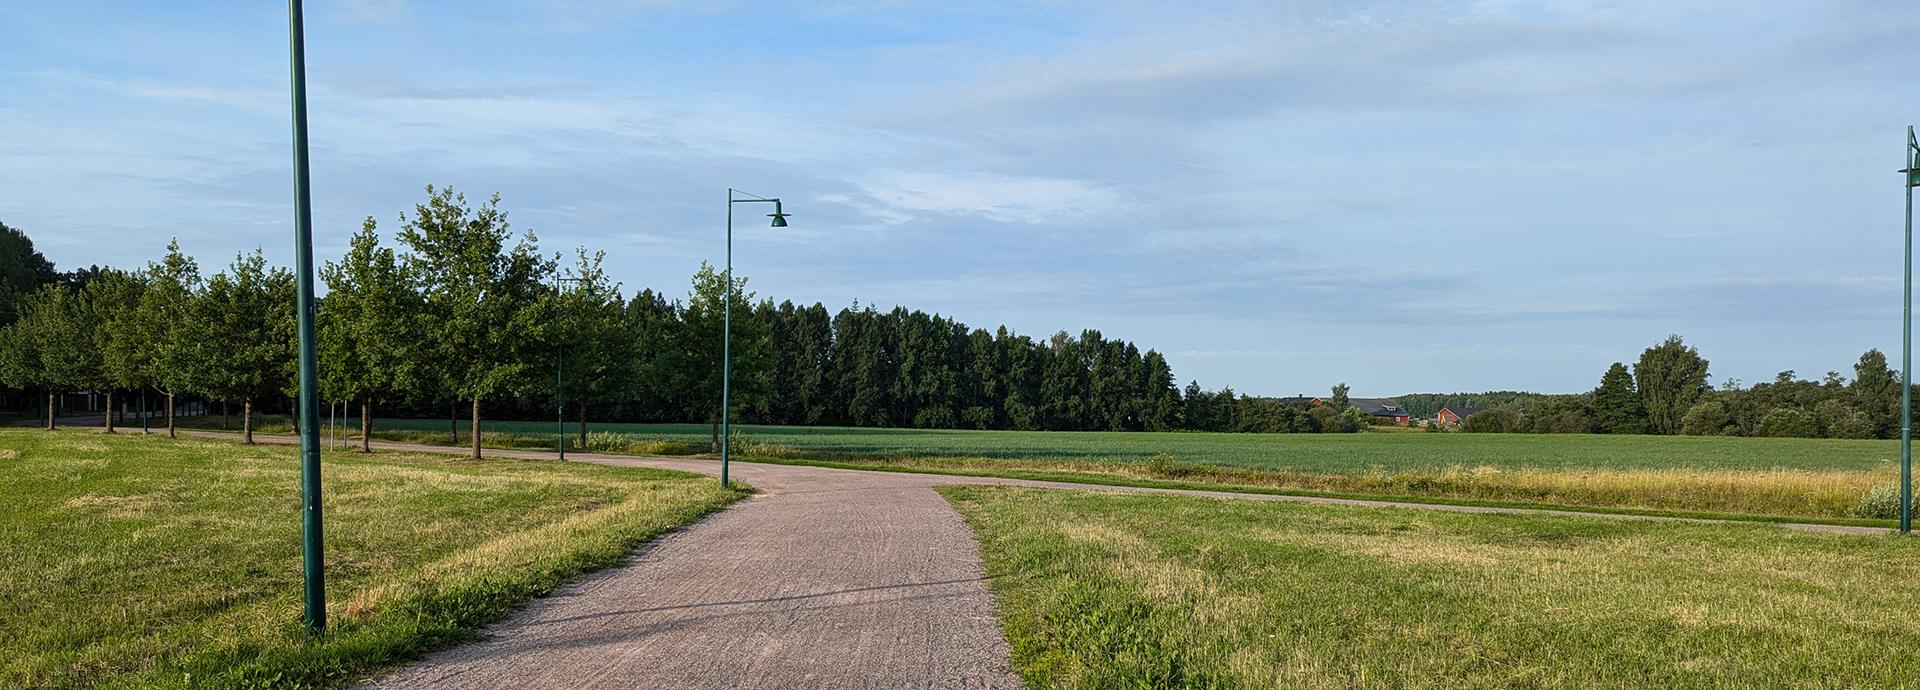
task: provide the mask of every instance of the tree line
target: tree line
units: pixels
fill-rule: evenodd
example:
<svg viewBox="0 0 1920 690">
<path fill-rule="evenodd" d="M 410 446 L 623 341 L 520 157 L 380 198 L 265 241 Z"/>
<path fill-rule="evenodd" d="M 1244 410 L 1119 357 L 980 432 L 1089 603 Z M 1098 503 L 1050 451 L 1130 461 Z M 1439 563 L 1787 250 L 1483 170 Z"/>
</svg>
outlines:
<svg viewBox="0 0 1920 690">
<path fill-rule="evenodd" d="M 1854 366 L 1852 378 L 1832 370 L 1818 380 L 1803 380 L 1792 370 L 1780 372 L 1773 381 L 1745 385 L 1737 379 L 1725 379 L 1717 388 L 1710 385 L 1709 361 L 1676 334 L 1644 350 L 1634 365 L 1616 361 L 1603 373 L 1595 390 L 1575 395 L 1545 395 L 1522 393 L 1497 393 L 1458 397 L 1493 403 L 1493 407 L 1466 418 L 1461 429 L 1472 432 L 1585 433 L 1882 439 L 1898 437 L 1900 414 L 1900 377 L 1877 348 L 1863 353 Z"/>
<path fill-rule="evenodd" d="M 459 417 L 468 417 L 475 455 L 483 416 L 529 418 L 551 415 L 561 385 L 584 442 L 589 419 L 656 422 L 705 422 L 718 431 L 723 311 L 732 293 L 734 418 L 752 423 L 982 429 L 1299 431 L 1344 430 L 1343 422 L 1282 409 L 1226 389 L 1212 393 L 1191 382 L 1183 395 L 1163 354 L 1090 330 L 1036 338 L 1001 327 L 990 331 L 924 311 L 856 304 L 839 310 L 758 298 L 738 276 L 729 292 L 725 275 L 703 263 L 683 300 L 646 288 L 628 298 L 604 270 L 604 252 L 543 255 L 532 232 L 514 232 L 497 195 L 476 204 L 450 188 L 427 187 L 427 199 L 402 216 L 389 240 L 370 217 L 351 238 L 345 254 L 318 268 L 327 290 L 315 306 L 323 400 L 357 402 L 364 441 L 371 436 L 374 413 L 409 416 L 445 414 L 457 443 Z M 28 265 L 30 275 L 13 282 L 0 267 L 0 314 L 12 319 L 0 331 L 0 386 L 47 392 L 47 424 L 55 423 L 58 391 L 101 391 L 112 411 L 117 392 L 152 390 L 162 398 L 170 435 L 178 396 L 236 403 L 249 441 L 256 412 L 290 409 L 295 383 L 294 278 L 287 269 L 269 266 L 259 250 L 241 254 L 211 276 L 174 241 L 160 259 L 134 270 L 98 267 L 57 275 L 19 231 L 0 232 L 25 247 L 0 263 Z"/>
</svg>

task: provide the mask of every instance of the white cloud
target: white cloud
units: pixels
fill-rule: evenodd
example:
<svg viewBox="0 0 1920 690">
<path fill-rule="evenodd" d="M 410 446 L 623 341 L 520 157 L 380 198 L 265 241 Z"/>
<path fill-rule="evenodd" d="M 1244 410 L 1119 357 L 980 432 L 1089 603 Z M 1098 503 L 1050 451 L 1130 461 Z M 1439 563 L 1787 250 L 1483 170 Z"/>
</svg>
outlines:
<svg viewBox="0 0 1920 690">
<path fill-rule="evenodd" d="M 972 215 L 1003 222 L 1032 223 L 1072 219 L 1091 219 L 1118 212 L 1118 195 L 1107 189 L 1079 180 L 1020 177 L 972 173 L 940 173 L 917 171 L 884 170 L 871 174 L 857 182 L 862 191 L 879 202 L 896 217 L 927 213 L 957 215 Z"/>
</svg>

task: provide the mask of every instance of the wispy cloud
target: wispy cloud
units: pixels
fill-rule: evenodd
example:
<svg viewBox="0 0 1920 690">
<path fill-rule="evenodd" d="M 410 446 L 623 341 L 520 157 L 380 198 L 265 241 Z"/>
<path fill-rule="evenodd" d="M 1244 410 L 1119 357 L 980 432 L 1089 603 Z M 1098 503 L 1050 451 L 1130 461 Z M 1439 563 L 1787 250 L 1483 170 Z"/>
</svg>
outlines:
<svg viewBox="0 0 1920 690">
<path fill-rule="evenodd" d="M 794 228 L 740 233 L 737 262 L 765 293 L 807 301 L 900 303 L 1039 334 L 1091 326 L 1172 353 L 1180 376 L 1255 392 L 1295 392 L 1344 379 L 1365 390 L 1591 387 L 1597 369 L 1672 331 L 1689 334 L 1725 373 L 1752 380 L 1782 368 L 1841 369 L 1867 346 L 1887 347 L 1899 267 L 1891 143 L 1910 114 L 1896 95 L 1920 85 L 1920 59 L 1886 48 L 1920 28 L 1920 5 L 1872 0 L 1825 3 L 1623 0 L 1068 2 L 851 2 L 822 7 L 639 0 L 561 0 L 516 4 L 357 0 L 316 6 L 309 29 L 315 188 L 322 252 L 336 251 L 365 215 L 388 222 L 431 182 L 505 195 L 517 226 L 537 228 L 548 247 L 607 246 L 617 279 L 678 294 L 697 262 L 718 257 L 726 187 L 787 198 Z M 141 264 L 176 234 L 210 261 L 258 244 L 284 260 L 288 194 L 284 24 L 276 9 L 240 4 L 116 9 L 71 4 L 0 6 L 0 210 L 62 264 Z"/>
</svg>

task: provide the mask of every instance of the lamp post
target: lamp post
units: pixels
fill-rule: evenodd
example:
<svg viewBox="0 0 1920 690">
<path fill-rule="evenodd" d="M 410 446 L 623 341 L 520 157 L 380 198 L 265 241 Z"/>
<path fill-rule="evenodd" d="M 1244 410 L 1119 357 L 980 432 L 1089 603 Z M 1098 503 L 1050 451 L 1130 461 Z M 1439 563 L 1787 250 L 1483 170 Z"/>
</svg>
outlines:
<svg viewBox="0 0 1920 690">
<path fill-rule="evenodd" d="M 726 249 L 726 262 L 724 274 L 723 345 L 722 417 L 721 422 L 722 463 L 720 480 L 723 487 L 729 486 L 730 426 L 731 307 L 734 300 L 735 283 L 732 279 L 732 246 L 733 206 L 740 203 L 772 203 L 775 211 L 770 215 L 772 228 L 782 228 L 788 226 L 779 198 L 760 197 L 728 188 L 728 198 Z M 736 198 L 736 195 L 743 195 L 750 198 Z"/>
<path fill-rule="evenodd" d="M 565 421 L 564 412 L 565 408 L 564 385 L 564 342 L 556 337 L 556 444 L 558 460 L 565 461 Z M 582 282 L 583 278 L 572 278 L 556 277 L 555 286 L 556 308 L 560 307 L 559 300 L 561 293 L 560 284 L 566 282 Z"/>
<path fill-rule="evenodd" d="M 310 634 L 322 632 L 326 625 L 321 497 L 321 479 L 316 346 L 315 340 L 311 217 L 305 83 L 303 13 L 301 0 L 289 0 L 290 34 L 290 69 L 294 167 L 298 353 L 300 458 L 302 484 L 304 621 Z"/>
<path fill-rule="evenodd" d="M 1920 141 L 1916 141 L 1914 127 L 1910 125 L 1907 130 L 1905 157 L 1906 167 L 1899 171 L 1905 176 L 1906 202 L 1904 244 L 1903 320 L 1903 343 L 1901 381 L 1900 497 L 1899 516 L 1899 529 L 1902 534 L 1911 532 L 1912 503 L 1911 447 L 1912 426 L 1912 386 L 1911 377 L 1912 345 L 1913 223 L 1913 188 L 1920 183 Z"/>
</svg>

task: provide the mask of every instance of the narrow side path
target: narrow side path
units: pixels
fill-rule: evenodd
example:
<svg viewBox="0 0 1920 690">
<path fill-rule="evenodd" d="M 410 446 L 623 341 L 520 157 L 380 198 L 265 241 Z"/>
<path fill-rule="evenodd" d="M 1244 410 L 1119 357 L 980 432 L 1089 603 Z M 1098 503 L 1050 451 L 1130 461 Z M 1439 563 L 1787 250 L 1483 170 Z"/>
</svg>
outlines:
<svg viewBox="0 0 1920 690">
<path fill-rule="evenodd" d="M 837 475 L 893 475 L 916 478 L 907 482 L 926 488 L 957 484 L 1014 486 L 1133 493 L 1156 493 L 1240 500 L 1276 501 L 1492 514 L 1513 514 L 1625 520 L 1772 526 L 1801 531 L 1866 535 L 1893 534 L 1892 528 L 1791 522 L 1768 522 L 1607 513 L 1546 509 L 1459 505 L 1400 501 L 1247 493 L 1229 491 L 1118 486 L 1099 484 L 1005 478 L 858 470 L 795 465 L 768 464 L 734 460 L 734 474 L 764 489 L 769 487 L 737 473 L 747 467 L 758 476 L 780 481 L 793 478 Z M 717 476 L 719 461 L 701 458 L 612 455 L 570 452 L 567 460 L 609 465 L 664 468 Z M 468 448 L 376 441 L 371 446 L 381 449 L 448 454 L 467 454 Z M 488 456 L 554 460 L 554 452 L 486 449 Z M 257 443 L 297 443 L 297 436 L 255 434 Z M 234 439 L 240 435 L 233 433 L 181 430 L 182 434 Z"/>
</svg>

